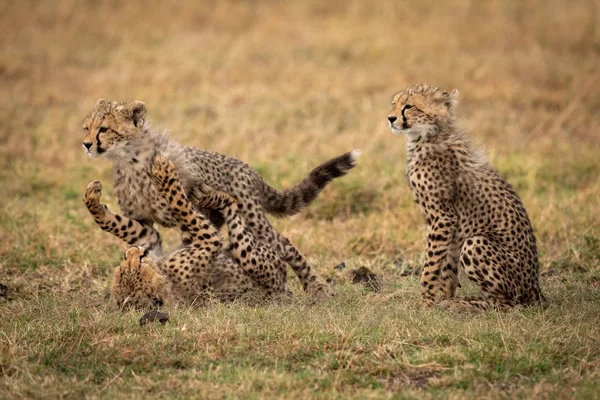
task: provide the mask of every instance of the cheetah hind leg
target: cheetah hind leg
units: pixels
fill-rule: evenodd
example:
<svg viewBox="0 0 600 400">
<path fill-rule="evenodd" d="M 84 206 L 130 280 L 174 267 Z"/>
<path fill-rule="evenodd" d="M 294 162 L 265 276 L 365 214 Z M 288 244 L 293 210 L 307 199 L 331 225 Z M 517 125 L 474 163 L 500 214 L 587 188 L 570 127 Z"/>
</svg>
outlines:
<svg viewBox="0 0 600 400">
<path fill-rule="evenodd" d="M 266 291 L 275 293 L 287 292 L 286 283 L 286 262 L 296 268 L 295 272 L 301 280 L 305 290 L 313 300 L 325 299 L 333 297 L 334 293 L 330 286 L 313 272 L 305 259 L 286 237 L 282 236 L 273 230 L 278 248 L 273 248 L 269 245 L 264 245 L 262 241 L 254 239 L 253 235 L 246 228 L 237 212 L 237 201 L 226 193 L 215 190 L 204 184 L 200 184 L 194 190 L 192 195 L 195 199 L 195 205 L 202 208 L 216 209 L 223 213 L 229 228 L 230 236 L 236 239 L 233 243 L 234 248 L 232 253 L 244 270 L 252 276 L 259 279 L 260 286 L 265 286 L 266 281 L 271 282 L 266 285 Z M 265 260 L 278 271 L 273 282 L 270 274 L 263 273 L 260 268 L 261 261 L 258 260 Z M 267 267 L 262 261 L 262 268 Z"/>
<path fill-rule="evenodd" d="M 275 298 L 288 292 L 286 287 L 287 277 L 287 267 L 274 248 L 267 244 L 257 240 L 246 227 L 244 221 L 237 211 L 237 203 L 236 199 L 224 192 L 214 190 L 206 185 L 202 184 L 194 189 L 193 196 L 197 201 L 196 206 L 217 210 L 222 213 L 225 218 L 228 227 L 230 240 L 230 252 L 245 273 L 263 289 L 267 299 Z"/>
<path fill-rule="evenodd" d="M 290 265 L 300 280 L 306 293 L 307 293 L 311 302 L 317 302 L 335 297 L 335 293 L 329 284 L 322 278 L 311 268 L 306 259 L 291 242 L 291 241 L 275 231 L 274 231 L 282 250 L 284 261 Z"/>
<path fill-rule="evenodd" d="M 477 298 L 457 298 L 447 299 L 437 304 L 441 307 L 475 311 L 492 309 L 503 311 L 509 310 L 517 305 L 517 292 L 523 290 L 520 275 L 511 269 L 506 263 L 508 261 L 512 264 L 517 264 L 518 258 L 513 256 L 506 250 L 485 237 L 474 237 L 466 240 L 460 251 L 460 261 L 468 278 L 478 286 L 483 291 L 483 297 Z"/>
<path fill-rule="evenodd" d="M 163 268 L 173 284 L 174 290 L 184 293 L 190 305 L 202 305 L 212 297 L 213 290 L 210 275 L 211 266 L 221 250 L 222 244 L 216 230 L 204 216 L 196 211 L 181 185 L 177 171 L 173 163 L 161 155 L 156 155 L 152 165 L 152 172 L 155 183 L 162 194 L 169 203 L 171 209 L 180 222 L 182 230 L 187 230 L 189 237 L 189 244 L 170 254 L 163 262 Z"/>
</svg>

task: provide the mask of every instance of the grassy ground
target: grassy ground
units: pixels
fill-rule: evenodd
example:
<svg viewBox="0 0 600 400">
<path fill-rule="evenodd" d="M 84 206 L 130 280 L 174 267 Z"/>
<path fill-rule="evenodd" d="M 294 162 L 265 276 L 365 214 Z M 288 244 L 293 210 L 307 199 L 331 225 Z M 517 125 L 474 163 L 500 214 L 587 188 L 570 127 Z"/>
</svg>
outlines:
<svg viewBox="0 0 600 400">
<path fill-rule="evenodd" d="M 600 398 L 600 166 L 600 7 L 596 1 L 467 1 L 287 2 L 265 1 L 168 2 L 8 1 L 0 3 L 0 257 L 0 282 L 9 287 L 8 297 L 0 298 L 0 398 L 47 397 L 129 397 L 450 398 Z M 292 305 L 253 308 L 237 305 L 172 310 L 169 324 L 139 327 L 137 313 L 121 313 L 104 299 L 111 272 L 121 258 L 124 245 L 95 226 L 80 200 L 87 182 L 98 178 L 105 182 L 107 203 L 117 209 L 110 183 L 110 165 L 107 161 L 86 159 L 81 150 L 81 121 L 98 98 L 145 101 L 154 124 L 168 127 L 178 142 L 224 153 L 247 161 L 277 187 L 289 187 L 320 162 L 357 147 L 364 152 L 358 168 L 332 185 L 302 215 L 274 222 L 324 275 L 331 275 L 333 266 L 344 260 L 350 268 L 366 265 L 383 277 L 383 292 L 377 295 L 343 282 L 337 285 L 338 296 L 330 302 L 309 307 L 293 278 L 298 300 Z M 401 273 L 422 263 L 425 227 L 404 181 L 405 139 L 390 135 L 385 122 L 391 96 L 397 90 L 421 80 L 461 91 L 460 115 L 475 141 L 485 146 L 490 160 L 518 190 L 530 214 L 539 242 L 543 288 L 551 302 L 550 308 L 470 315 L 418 307 L 418 276 Z M 461 293 L 476 293 L 464 279 Z M 170 246 L 177 239 L 165 231 Z"/>
</svg>

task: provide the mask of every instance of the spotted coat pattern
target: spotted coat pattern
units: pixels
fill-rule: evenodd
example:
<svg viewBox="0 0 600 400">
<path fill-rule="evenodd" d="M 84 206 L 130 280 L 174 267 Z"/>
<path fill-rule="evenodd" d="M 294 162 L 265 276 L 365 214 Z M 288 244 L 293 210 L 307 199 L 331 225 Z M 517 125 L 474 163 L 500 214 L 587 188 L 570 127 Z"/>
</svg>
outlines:
<svg viewBox="0 0 600 400">
<path fill-rule="evenodd" d="M 92 111 L 85 119 L 83 149 L 91 157 L 102 156 L 112 161 L 115 192 L 123 215 L 138 222 L 144 228 L 134 231 L 127 228 L 120 236 L 130 244 L 148 247 L 151 254 L 157 257 L 164 256 L 159 234 L 153 227 L 154 223 L 168 227 L 177 227 L 177 218 L 155 185 L 151 174 L 151 163 L 155 154 L 160 153 L 175 164 L 182 185 L 188 195 L 200 184 L 205 184 L 217 190 L 225 192 L 237 199 L 239 210 L 255 240 L 273 246 L 279 257 L 290 265 L 306 291 L 315 296 L 329 296 L 333 294 L 326 282 L 317 275 L 305 258 L 290 241 L 275 230 L 267 219 L 267 213 L 282 216 L 294 214 L 315 199 L 322 189 L 332 180 L 345 174 L 355 165 L 361 152 L 355 151 L 339 156 L 317 167 L 299 184 L 287 190 L 277 191 L 266 183 L 251 167 L 239 160 L 216 153 L 181 146 L 151 127 L 145 120 L 146 110 L 144 103 L 136 101 L 127 104 L 99 99 Z M 224 221 L 219 213 L 211 209 L 199 210 L 204 212 L 218 228 Z M 183 244 L 187 244 L 191 240 L 187 231 L 182 231 Z"/>
<path fill-rule="evenodd" d="M 286 284 L 286 265 L 271 246 L 255 240 L 239 213 L 235 199 L 223 192 L 216 191 L 205 185 L 195 188 L 194 194 L 189 199 L 180 183 L 177 171 L 172 163 L 164 157 L 157 155 L 152 166 L 153 179 L 160 194 L 172 210 L 179 228 L 189 234 L 189 243 L 165 257 L 157 259 L 148 254 L 146 247 L 134 246 L 126 251 L 125 259 L 115 271 L 111 291 L 112 297 L 120 307 L 134 307 L 141 308 L 175 301 L 193 305 L 203 304 L 210 299 L 225 301 L 241 298 L 251 301 L 265 301 L 289 295 Z M 101 182 L 95 181 L 88 185 L 84 199 L 86 205 L 98 223 L 120 238 L 137 235 L 145 228 L 136 221 L 113 214 L 100 202 Z M 228 226 L 230 239 L 230 249 L 224 249 L 215 228 L 203 214 L 198 212 L 194 206 L 209 208 L 221 213 Z"/>
<path fill-rule="evenodd" d="M 394 95 L 388 122 L 393 133 L 407 135 L 407 161 L 406 178 L 414 199 L 424 216 L 428 227 L 426 261 L 421 278 L 423 300 L 426 305 L 440 304 L 446 306 L 473 309 L 506 309 L 519 305 L 528 305 L 545 301 L 539 286 L 536 239 L 527 212 L 515 191 L 485 160 L 481 152 L 473 148 L 463 131 L 458 128 L 454 114 L 458 92 L 446 92 L 434 86 L 419 83 Z M 483 298 L 458 299 L 454 297 L 458 282 L 458 268 L 460 264 L 468 278 L 477 284 L 483 293 Z"/>
</svg>

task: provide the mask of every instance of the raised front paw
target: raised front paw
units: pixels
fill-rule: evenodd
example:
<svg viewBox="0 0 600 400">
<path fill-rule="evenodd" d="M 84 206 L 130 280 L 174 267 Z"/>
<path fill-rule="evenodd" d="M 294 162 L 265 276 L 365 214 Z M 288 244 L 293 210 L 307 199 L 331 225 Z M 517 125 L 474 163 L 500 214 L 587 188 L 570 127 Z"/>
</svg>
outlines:
<svg viewBox="0 0 600 400">
<path fill-rule="evenodd" d="M 96 180 L 91 182 L 87 185 L 85 194 L 84 195 L 83 200 L 88 209 L 95 209 L 101 206 L 100 199 L 102 192 L 102 186 L 100 181 Z"/>
<path fill-rule="evenodd" d="M 169 179 L 177 179 L 177 173 L 173 164 L 173 163 L 161 154 L 155 155 L 152 165 L 152 172 L 154 179 L 156 183 L 160 188 L 167 189 L 169 185 Z"/>
</svg>

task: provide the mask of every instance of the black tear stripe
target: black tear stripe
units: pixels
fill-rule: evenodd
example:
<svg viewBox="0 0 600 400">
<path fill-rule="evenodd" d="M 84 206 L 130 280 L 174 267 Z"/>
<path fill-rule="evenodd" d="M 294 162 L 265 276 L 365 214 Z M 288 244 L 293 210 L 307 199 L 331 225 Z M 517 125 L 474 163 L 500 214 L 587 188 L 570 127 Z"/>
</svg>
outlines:
<svg viewBox="0 0 600 400">
<path fill-rule="evenodd" d="M 100 131 L 99 129 L 96 136 L 97 146 L 97 152 L 99 153 L 103 153 L 104 151 L 105 150 L 101 148 L 101 145 L 102 143 L 99 137 L 100 135 Z"/>
</svg>

